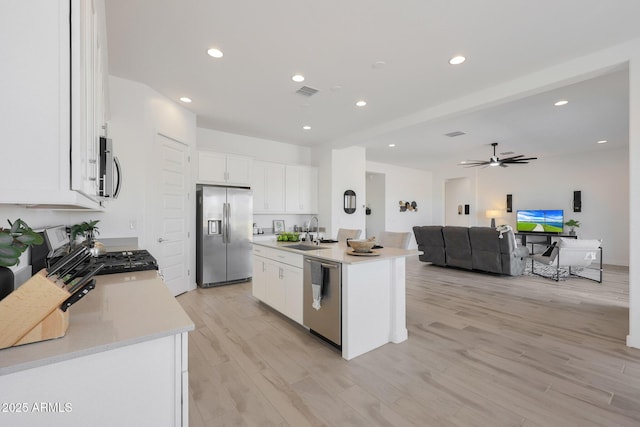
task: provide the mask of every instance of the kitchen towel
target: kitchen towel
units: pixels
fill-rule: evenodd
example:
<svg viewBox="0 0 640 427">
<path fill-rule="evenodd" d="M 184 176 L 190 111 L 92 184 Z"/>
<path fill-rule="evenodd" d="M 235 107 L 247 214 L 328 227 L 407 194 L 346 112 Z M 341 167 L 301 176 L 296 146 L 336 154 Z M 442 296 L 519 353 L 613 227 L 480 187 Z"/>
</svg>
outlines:
<svg viewBox="0 0 640 427">
<path fill-rule="evenodd" d="M 312 287 L 312 291 L 313 299 L 312 306 L 315 310 L 319 310 L 321 307 L 324 273 L 323 275 L 322 263 L 315 261 L 310 261 L 311 281 Z"/>
</svg>

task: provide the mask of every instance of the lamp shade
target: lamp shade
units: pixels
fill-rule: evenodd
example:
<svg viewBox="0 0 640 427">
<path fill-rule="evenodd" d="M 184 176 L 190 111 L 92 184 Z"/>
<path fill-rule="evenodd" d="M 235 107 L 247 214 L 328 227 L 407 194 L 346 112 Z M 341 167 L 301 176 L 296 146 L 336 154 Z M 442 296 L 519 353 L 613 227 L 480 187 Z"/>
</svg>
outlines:
<svg viewBox="0 0 640 427">
<path fill-rule="evenodd" d="M 498 210 L 486 210 L 485 213 L 486 218 L 496 218 L 501 216 L 501 212 Z"/>
</svg>

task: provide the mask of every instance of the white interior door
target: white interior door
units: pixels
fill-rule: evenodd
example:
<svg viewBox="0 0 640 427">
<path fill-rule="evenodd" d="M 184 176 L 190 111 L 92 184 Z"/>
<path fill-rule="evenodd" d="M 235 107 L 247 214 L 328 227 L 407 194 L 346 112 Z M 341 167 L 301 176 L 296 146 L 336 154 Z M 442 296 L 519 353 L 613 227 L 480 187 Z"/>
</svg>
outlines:
<svg viewBox="0 0 640 427">
<path fill-rule="evenodd" d="M 157 211 L 152 215 L 156 239 L 154 245 L 156 249 L 153 254 L 157 259 L 160 271 L 164 281 L 174 295 L 179 295 L 193 288 L 189 268 L 189 249 L 191 245 L 189 232 L 190 204 L 189 171 L 189 146 L 161 134 L 157 134 L 156 141 L 157 154 L 160 175 L 158 192 L 160 196 L 156 203 Z"/>
</svg>

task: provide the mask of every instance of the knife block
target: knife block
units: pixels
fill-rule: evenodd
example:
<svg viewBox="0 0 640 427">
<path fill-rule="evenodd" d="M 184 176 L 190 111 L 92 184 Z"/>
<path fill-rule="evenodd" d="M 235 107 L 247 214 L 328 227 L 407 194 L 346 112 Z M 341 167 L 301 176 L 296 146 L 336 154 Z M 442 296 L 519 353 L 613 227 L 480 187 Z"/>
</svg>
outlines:
<svg viewBox="0 0 640 427">
<path fill-rule="evenodd" d="M 69 314 L 60 310 L 60 306 L 71 294 L 46 277 L 47 271 L 43 269 L 6 297 L 0 303 L 0 349 L 35 342 L 61 337 L 65 335 L 69 324 Z"/>
</svg>

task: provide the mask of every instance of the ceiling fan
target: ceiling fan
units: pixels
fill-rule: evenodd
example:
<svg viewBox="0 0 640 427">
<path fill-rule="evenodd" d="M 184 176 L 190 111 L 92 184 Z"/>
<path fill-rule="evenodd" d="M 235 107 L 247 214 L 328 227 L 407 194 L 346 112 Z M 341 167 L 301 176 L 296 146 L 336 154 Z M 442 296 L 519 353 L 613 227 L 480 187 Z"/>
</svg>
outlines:
<svg viewBox="0 0 640 427">
<path fill-rule="evenodd" d="M 499 143 L 495 142 L 491 144 L 493 148 L 493 156 L 491 156 L 489 160 L 484 161 L 478 160 L 469 160 L 461 162 L 460 164 L 466 167 L 489 166 L 495 166 L 508 167 L 509 164 L 525 164 L 529 163 L 529 160 L 534 160 L 538 157 L 524 157 L 524 155 L 519 155 L 508 157 L 501 159 L 496 155 L 496 147 Z"/>
</svg>

